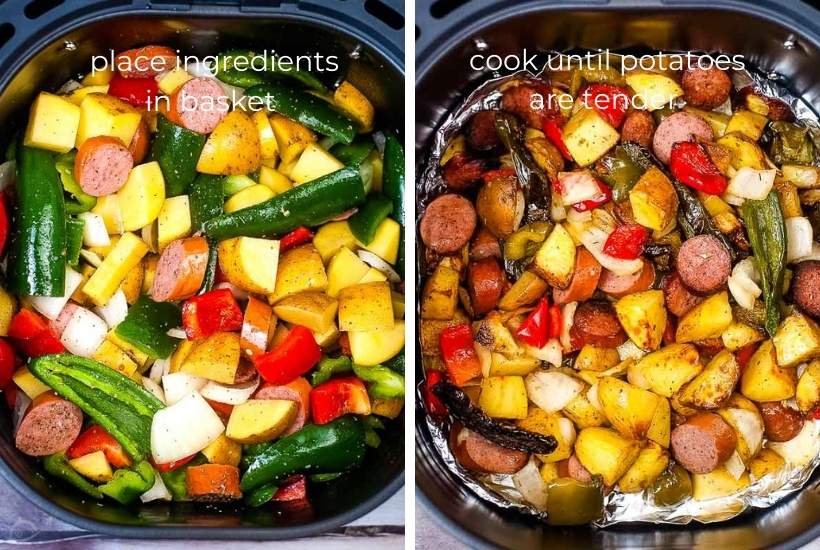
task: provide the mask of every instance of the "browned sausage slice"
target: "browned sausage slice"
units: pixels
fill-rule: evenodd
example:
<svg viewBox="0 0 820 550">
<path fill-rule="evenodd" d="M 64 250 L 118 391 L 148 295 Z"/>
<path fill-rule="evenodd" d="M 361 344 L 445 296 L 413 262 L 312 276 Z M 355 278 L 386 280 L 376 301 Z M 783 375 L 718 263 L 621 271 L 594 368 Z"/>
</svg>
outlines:
<svg viewBox="0 0 820 550">
<path fill-rule="evenodd" d="M 804 421 L 803 416 L 797 411 L 785 405 L 781 402 L 766 402 L 759 405 L 764 425 L 766 437 L 771 441 L 780 442 L 788 441 L 794 438 L 801 431 Z"/>
<path fill-rule="evenodd" d="M 663 289 L 666 305 L 669 311 L 680 318 L 697 305 L 703 301 L 703 298 L 694 294 L 688 290 L 681 280 L 680 276 L 675 270 L 664 279 Z"/>
<path fill-rule="evenodd" d="M 157 264 L 156 272 L 150 294 L 155 301 L 173 301 L 187 298 L 195 294 L 200 287 L 205 275 L 209 253 L 207 240 L 203 237 L 192 237 L 171 242 L 163 251 Z"/>
<path fill-rule="evenodd" d="M 256 379 L 258 373 L 252 362 L 240 356 L 240 361 L 237 370 L 236 370 L 233 384 L 235 385 L 246 384 L 251 382 Z"/>
<path fill-rule="evenodd" d="M 703 234 L 688 239 L 682 244 L 677 257 L 677 270 L 683 283 L 691 290 L 698 293 L 712 293 L 725 285 L 732 271 L 731 256 L 725 246 L 715 236 Z"/>
<path fill-rule="evenodd" d="M 794 270 L 794 275 L 791 284 L 791 291 L 792 297 L 797 307 L 810 316 L 816 319 L 820 319 L 820 261 L 816 260 L 808 260 L 797 263 Z"/>
<path fill-rule="evenodd" d="M 574 301 L 583 302 L 589 299 L 594 293 L 598 285 L 602 270 L 602 266 L 600 264 L 590 252 L 583 247 L 579 247 L 577 250 L 573 275 L 569 285 L 566 289 L 553 288 L 553 300 L 555 304 L 562 305 Z"/>
<path fill-rule="evenodd" d="M 714 137 L 711 127 L 703 118 L 686 111 L 680 111 L 666 117 L 658 126 L 653 137 L 653 149 L 657 157 L 665 164 L 669 164 L 670 154 L 674 143 L 685 141 L 691 141 L 695 138 L 700 138 L 706 141 L 712 141 Z"/>
<path fill-rule="evenodd" d="M 495 123 L 496 111 L 481 111 L 472 116 L 467 129 L 466 136 L 467 143 L 474 150 L 483 153 L 491 153 L 501 147 L 501 142 L 496 130 Z"/>
<path fill-rule="evenodd" d="M 486 227 L 482 226 L 476 233 L 470 245 L 470 258 L 473 260 L 480 260 L 492 257 L 501 258 L 501 249 L 498 240 Z"/>
<path fill-rule="evenodd" d="M 15 444 L 20 451 L 31 456 L 44 456 L 67 450 L 79 435 L 82 428 L 83 416 L 81 410 L 74 404 L 57 396 L 52 392 L 47 392 L 35 398 L 20 425 L 15 436 Z"/>
<path fill-rule="evenodd" d="M 230 107 L 230 103 L 226 94 L 219 82 L 211 78 L 199 77 L 188 81 L 172 94 L 170 101 L 169 119 L 191 131 L 203 134 L 211 133 L 227 114 Z"/>
<path fill-rule="evenodd" d="M 578 306 L 573 318 L 573 322 L 570 332 L 570 338 L 573 343 L 578 343 L 580 347 L 587 344 L 600 347 L 614 348 L 624 343 L 627 337 L 617 318 L 613 306 L 608 302 L 584 302 Z"/>
<path fill-rule="evenodd" d="M 688 104 L 694 107 L 711 110 L 721 105 L 728 99 L 732 85 L 729 76 L 723 71 L 715 67 L 704 68 L 694 67 L 684 71 L 681 81 L 685 99 Z"/>
<path fill-rule="evenodd" d="M 650 289 L 655 279 L 655 271 L 654 264 L 650 261 L 644 261 L 643 266 L 638 272 L 628 275 L 618 275 L 604 268 L 598 283 L 598 288 L 613 297 L 618 298 L 629 294 Z"/>
<path fill-rule="evenodd" d="M 494 309 L 503 292 L 506 281 L 505 275 L 495 258 L 486 258 L 482 260 L 469 262 L 467 273 L 467 280 L 469 293 L 473 310 L 476 315 L 482 315 Z"/>
<path fill-rule="evenodd" d="M 569 476 L 578 481 L 583 482 L 590 482 L 594 479 L 592 475 L 582 464 L 574 453 L 567 461 L 567 467 Z"/>
<path fill-rule="evenodd" d="M 475 210 L 471 202 L 462 196 L 454 194 L 446 194 L 438 197 L 428 205 L 422 218 L 419 227 L 422 240 L 429 248 L 440 254 L 451 254 L 457 251 L 469 241 L 476 227 L 477 219 Z"/>
<path fill-rule="evenodd" d="M 737 443 L 737 437 L 733 429 L 717 414 L 702 412 L 689 417 L 686 422 L 676 427 L 671 434 L 671 445 L 675 460 L 692 473 L 703 474 L 711 472 L 730 457 L 734 451 Z"/>
<path fill-rule="evenodd" d="M 504 448 L 486 439 L 482 436 L 468 429 L 453 425 L 450 436 L 450 446 L 454 456 L 461 466 L 469 470 L 488 473 L 513 474 L 525 466 L 529 458 L 528 453 L 521 451 Z"/>
<path fill-rule="evenodd" d="M 172 49 L 164 46 L 151 45 L 129 50 L 119 53 L 115 59 L 115 67 L 123 78 L 148 78 L 157 76 L 176 67 L 178 60 L 176 52 Z"/>
<path fill-rule="evenodd" d="M 527 125 L 533 128 L 541 129 L 545 119 L 560 117 L 560 108 L 557 101 L 551 97 L 552 93 L 549 86 L 522 84 L 506 89 L 503 93 L 501 106 L 503 110 L 513 113 L 522 118 Z"/>
<path fill-rule="evenodd" d="M 77 182 L 85 193 L 97 197 L 111 194 L 116 192 L 125 184 L 134 163 L 131 151 L 119 139 L 107 136 L 98 136 L 86 140 L 80 147 L 76 156 L 74 168 L 74 174 Z"/>
<path fill-rule="evenodd" d="M 445 182 L 451 190 L 458 191 L 462 191 L 473 187 L 482 181 L 482 175 L 485 169 L 484 161 L 477 159 L 473 159 L 464 153 L 457 153 L 447 161 L 443 169 L 442 176 Z"/>
<path fill-rule="evenodd" d="M 635 142 L 645 147 L 649 147 L 652 143 L 652 139 L 655 129 L 655 123 L 651 114 L 647 111 L 635 109 L 629 112 L 624 121 L 621 130 L 621 141 L 624 142 L 630 141 Z"/>
</svg>

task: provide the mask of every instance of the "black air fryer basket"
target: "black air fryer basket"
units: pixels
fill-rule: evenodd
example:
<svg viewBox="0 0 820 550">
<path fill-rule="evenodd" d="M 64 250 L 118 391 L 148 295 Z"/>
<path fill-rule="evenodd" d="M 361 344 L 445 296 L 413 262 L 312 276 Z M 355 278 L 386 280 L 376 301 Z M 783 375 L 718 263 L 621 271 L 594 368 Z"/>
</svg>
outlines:
<svg viewBox="0 0 820 550">
<path fill-rule="evenodd" d="M 796 0 L 719 1 L 697 0 L 602 0 L 598 1 L 512 0 L 418 0 L 416 14 L 416 173 L 425 161 L 432 134 L 450 110 L 489 75 L 470 69 L 470 57 L 478 53 L 508 55 L 523 52 L 607 48 L 614 51 L 635 46 L 658 50 L 685 50 L 744 54 L 745 63 L 778 75 L 780 82 L 805 99 L 820 113 L 820 12 Z M 709 525 L 668 526 L 645 524 L 618 525 L 604 529 L 550 527 L 532 518 L 483 501 L 451 474 L 433 447 L 421 404 L 416 405 L 416 471 L 417 497 L 432 516 L 473 547 L 574 549 L 603 548 L 690 548 L 717 549 L 794 548 L 820 537 L 820 472 L 816 472 L 804 490 L 766 510 L 751 510 L 728 522 Z M 421 379 L 421 354 L 417 345 L 417 379 Z"/>
<path fill-rule="evenodd" d="M 15 131 L 25 124 L 28 107 L 39 90 L 53 91 L 65 81 L 90 70 L 91 57 L 153 43 L 179 48 L 184 55 L 204 57 L 235 46 L 272 50 L 293 56 L 307 54 L 337 55 L 341 61 L 338 74 L 319 74 L 328 86 L 345 76 L 369 96 L 377 111 L 377 125 L 403 135 L 403 4 L 395 0 L 280 0 L 210 0 L 206 1 L 146 0 L 8 0 L 0 3 L 0 147 L 4 147 Z M 308 536 L 343 525 L 373 509 L 395 493 L 404 483 L 404 443 L 403 416 L 393 421 L 382 434 L 382 445 L 375 451 L 369 449 L 363 468 L 310 492 L 313 514 L 277 514 L 268 507 L 257 508 L 201 506 L 187 503 L 133 505 L 126 508 L 108 500 L 104 505 L 82 498 L 80 493 L 43 476 L 37 463 L 15 450 L 9 411 L 4 405 L 0 420 L 0 474 L 31 501 L 55 517 L 81 527 L 119 537 L 209 539 L 278 539 Z"/>
</svg>

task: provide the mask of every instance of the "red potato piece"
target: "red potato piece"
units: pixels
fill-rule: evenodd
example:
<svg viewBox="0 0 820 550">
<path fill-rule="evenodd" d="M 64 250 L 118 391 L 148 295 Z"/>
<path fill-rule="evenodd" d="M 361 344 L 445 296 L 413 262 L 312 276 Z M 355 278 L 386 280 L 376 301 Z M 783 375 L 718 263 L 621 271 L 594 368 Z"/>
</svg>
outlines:
<svg viewBox="0 0 820 550">
<path fill-rule="evenodd" d="M 497 238 L 485 227 L 482 225 L 473 238 L 469 248 L 470 259 L 475 260 L 480 260 L 492 257 L 501 258 L 501 248 Z"/>
<path fill-rule="evenodd" d="M 645 147 L 649 147 L 652 143 L 652 139 L 655 129 L 655 123 L 653 117 L 649 112 L 642 110 L 631 110 L 627 115 L 621 128 L 621 142 L 635 142 Z"/>
<path fill-rule="evenodd" d="M 68 301 L 56 319 L 52 321 L 49 321 L 49 325 L 53 333 L 59 338 L 62 334 L 71 318 L 78 309 L 81 307 L 75 303 Z"/>
<path fill-rule="evenodd" d="M 577 307 L 573 318 L 573 322 L 570 332 L 570 338 L 573 343 L 578 343 L 580 347 L 587 344 L 600 347 L 614 348 L 624 343 L 628 339 L 618 320 L 612 304 L 608 302 L 584 302 Z"/>
<path fill-rule="evenodd" d="M 705 299 L 694 294 L 684 285 L 678 272 L 674 271 L 664 279 L 663 288 L 666 306 L 671 313 L 678 317 L 682 317 L 689 311 Z"/>
<path fill-rule="evenodd" d="M 653 149 L 656 156 L 664 163 L 668 165 L 672 147 L 675 143 L 683 141 L 693 141 L 696 137 L 706 141 L 712 141 L 714 136 L 711 126 L 701 117 L 686 111 L 679 111 L 667 117 L 660 123 L 655 131 L 653 139 Z"/>
<path fill-rule="evenodd" d="M 569 476 L 580 482 L 591 482 L 593 478 L 592 474 L 584 467 L 574 453 L 567 461 L 567 468 Z"/>
<path fill-rule="evenodd" d="M 548 86 L 541 84 L 522 84 L 504 90 L 501 105 L 503 110 L 517 115 L 524 120 L 527 126 L 541 130 L 545 120 L 560 117 L 560 108 L 557 100 L 552 97 L 552 92 Z"/>
<path fill-rule="evenodd" d="M 711 110 L 723 104 L 729 97 L 732 87 L 731 80 L 727 73 L 715 67 L 704 68 L 694 67 L 684 71 L 681 81 L 681 85 L 684 91 L 684 97 L 688 105 L 702 109 Z"/>
<path fill-rule="evenodd" d="M 464 153 L 457 153 L 447 161 L 442 172 L 442 177 L 449 188 L 454 191 L 463 191 L 474 187 L 482 181 L 482 176 L 485 170 L 485 162 L 479 159 L 473 159 Z"/>
<path fill-rule="evenodd" d="M 603 269 L 598 284 L 599 289 L 613 297 L 618 298 L 625 296 L 629 294 L 646 290 L 652 287 L 655 280 L 655 271 L 654 264 L 650 261 L 644 260 L 643 267 L 636 273 L 629 275 L 617 275 L 607 269 Z"/>
<path fill-rule="evenodd" d="M 114 66 L 123 78 L 146 78 L 155 77 L 176 67 L 178 63 L 177 53 L 172 49 L 164 46 L 150 45 L 144 47 L 128 50 L 117 55 L 114 62 Z"/>
<path fill-rule="evenodd" d="M 790 287 L 792 298 L 796 306 L 808 315 L 816 319 L 820 319 L 820 261 L 816 260 L 808 260 L 797 263 L 794 269 L 794 273 Z"/>
<path fill-rule="evenodd" d="M 31 456 L 46 456 L 68 449 L 81 432 L 83 419 L 82 411 L 74 404 L 57 396 L 52 392 L 47 392 L 34 399 L 20 425 L 15 435 L 15 445 L 22 452 Z"/>
<path fill-rule="evenodd" d="M 792 440 L 801 431 L 804 421 L 803 416 L 797 411 L 785 405 L 781 402 L 769 402 L 765 403 L 760 403 L 759 407 L 762 417 L 766 436 L 770 441 L 781 442 Z"/>
<path fill-rule="evenodd" d="M 169 100 L 169 110 L 167 114 L 169 120 L 191 131 L 202 134 L 211 133 L 227 114 L 230 108 L 230 102 L 228 97 L 219 82 L 211 78 L 199 77 L 188 81 L 172 94 Z"/>
<path fill-rule="evenodd" d="M 488 473 L 512 474 L 524 467 L 529 459 L 529 454 L 525 452 L 502 447 L 492 442 L 475 432 L 458 426 L 454 426 L 451 430 L 450 447 L 454 456 L 461 466 L 469 470 Z"/>
<path fill-rule="evenodd" d="M 184 299 L 194 295 L 201 286 L 206 271 L 209 251 L 207 240 L 203 237 L 192 237 L 171 242 L 163 251 L 157 264 L 156 272 L 150 292 L 152 298 L 156 301 L 174 301 Z"/>
<path fill-rule="evenodd" d="M 589 251 L 582 247 L 577 249 L 573 275 L 569 285 L 566 289 L 553 288 L 553 300 L 555 304 L 560 305 L 575 301 L 583 302 L 591 298 L 597 288 L 602 271 L 602 266 Z"/>
<path fill-rule="evenodd" d="M 502 294 L 507 281 L 503 271 L 495 258 L 486 258 L 482 260 L 469 262 L 467 273 L 467 285 L 473 310 L 476 315 L 484 315 L 495 308 Z"/>
<path fill-rule="evenodd" d="M 98 136 L 86 140 L 79 149 L 75 159 L 74 172 L 75 179 L 85 193 L 95 197 L 107 195 L 117 192 L 125 183 L 134 164 L 134 158 L 130 150 L 117 138 L 106 136 Z"/>
<path fill-rule="evenodd" d="M 705 234 L 696 236 L 683 242 L 676 260 L 676 268 L 684 285 L 696 293 L 706 294 L 714 292 L 725 285 L 732 271 L 731 256 L 725 246 L 714 236 Z"/>
<path fill-rule="evenodd" d="M 477 221 L 476 212 L 471 202 L 462 196 L 454 194 L 446 194 L 438 197 L 428 205 L 419 225 L 419 229 L 422 240 L 427 247 L 440 254 L 451 254 L 457 251 L 469 241 L 475 229 Z"/>
<path fill-rule="evenodd" d="M 675 460 L 691 473 L 704 474 L 711 472 L 730 457 L 736 448 L 737 437 L 733 429 L 716 413 L 696 413 L 674 429 L 671 434 L 671 445 Z"/>
<path fill-rule="evenodd" d="M 502 145 L 496 130 L 495 123 L 496 111 L 481 111 L 473 115 L 469 123 L 466 134 L 466 141 L 473 150 L 483 153 L 489 153 L 498 150 Z"/>
</svg>

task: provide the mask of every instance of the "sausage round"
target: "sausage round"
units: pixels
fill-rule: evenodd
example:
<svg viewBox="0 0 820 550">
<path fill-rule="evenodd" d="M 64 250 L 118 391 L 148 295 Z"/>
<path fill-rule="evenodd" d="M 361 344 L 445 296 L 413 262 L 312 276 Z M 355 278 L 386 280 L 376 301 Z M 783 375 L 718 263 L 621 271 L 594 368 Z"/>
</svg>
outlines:
<svg viewBox="0 0 820 550">
<path fill-rule="evenodd" d="M 567 462 L 567 468 L 569 476 L 570 477 L 580 482 L 590 482 L 594 479 L 592 475 L 582 464 L 575 454 L 570 456 Z"/>
<path fill-rule="evenodd" d="M 677 270 L 684 285 L 696 293 L 712 293 L 725 285 L 732 271 L 731 258 L 729 252 L 720 240 L 711 235 L 704 234 L 685 240 L 678 253 L 676 264 Z"/>
<path fill-rule="evenodd" d="M 715 67 L 704 68 L 694 67 L 684 71 L 681 82 L 687 104 L 702 109 L 711 110 L 721 105 L 728 99 L 732 86 L 731 80 L 725 72 Z"/>
<path fill-rule="evenodd" d="M 524 467 L 529 459 L 529 454 L 525 452 L 506 448 L 493 443 L 477 433 L 459 426 L 452 426 L 450 437 L 450 446 L 454 456 L 461 466 L 469 470 L 488 473 L 512 474 Z"/>
<path fill-rule="evenodd" d="M 191 131 L 202 134 L 207 134 L 213 131 L 227 114 L 229 110 L 229 103 L 228 98 L 219 82 L 211 78 L 199 77 L 188 81 L 170 96 L 170 106 L 169 119 Z"/>
<path fill-rule="evenodd" d="M 781 402 L 767 402 L 765 403 L 760 403 L 759 407 L 763 421 L 766 436 L 770 441 L 779 442 L 789 441 L 799 434 L 802 428 L 804 420 L 802 415 L 797 411 L 785 405 Z"/>
<path fill-rule="evenodd" d="M 649 147 L 652 143 L 652 139 L 655 129 L 655 123 L 653 117 L 648 111 L 635 109 L 629 112 L 624 121 L 621 130 L 621 141 L 624 142 L 630 141 L 635 142 L 645 147 Z"/>
<path fill-rule="evenodd" d="M 688 471 L 698 474 L 705 474 L 711 472 L 730 457 L 734 451 L 737 443 L 737 437 L 734 431 L 718 414 L 703 412 L 690 417 L 671 432 L 671 443 L 674 459 Z"/>
<path fill-rule="evenodd" d="M 139 164 L 144 160 L 147 155 L 150 144 L 150 131 L 144 116 L 140 122 L 128 148 L 133 160 L 134 165 Z"/>
<path fill-rule="evenodd" d="M 74 404 L 57 396 L 52 392 L 47 392 L 35 398 L 19 426 L 15 436 L 15 444 L 20 451 L 31 456 L 45 456 L 68 449 L 79 435 L 82 428 L 83 416 L 81 410 Z"/>
<path fill-rule="evenodd" d="M 478 261 L 470 261 L 467 270 L 467 285 L 473 310 L 476 315 L 484 315 L 495 308 L 503 292 L 506 281 L 504 273 L 495 258 L 486 258 Z"/>
<path fill-rule="evenodd" d="M 479 159 L 471 159 L 466 153 L 457 153 L 447 161 L 443 168 L 442 175 L 445 182 L 450 189 L 456 191 L 460 191 L 472 188 L 482 181 L 482 175 L 485 169 L 484 162 Z"/>
<path fill-rule="evenodd" d="M 457 251 L 469 241 L 475 229 L 477 221 L 476 211 L 471 202 L 462 196 L 454 194 L 446 194 L 438 197 L 428 205 L 419 225 L 420 234 L 423 242 L 432 250 L 440 254 L 451 254 Z"/>
<path fill-rule="evenodd" d="M 233 384 L 235 385 L 246 384 L 251 382 L 256 379 L 258 373 L 255 367 L 251 361 L 240 357 L 239 365 L 235 373 Z"/>
<path fill-rule="evenodd" d="M 553 288 L 553 300 L 556 305 L 562 305 L 574 301 L 583 302 L 589 299 L 594 293 L 597 287 L 602 271 L 602 266 L 586 248 L 580 247 L 576 254 L 574 270 L 573 275 L 568 287 L 564 289 Z"/>
<path fill-rule="evenodd" d="M 497 238 L 485 227 L 481 226 L 474 236 L 470 245 L 469 253 L 472 260 L 480 260 L 493 257 L 497 258 L 501 258 L 501 249 Z"/>
<path fill-rule="evenodd" d="M 481 111 L 472 116 L 467 129 L 466 136 L 467 143 L 474 150 L 483 153 L 490 153 L 500 149 L 502 144 L 496 131 L 495 122 L 496 111 Z"/>
<path fill-rule="evenodd" d="M 282 433 L 282 437 L 293 434 L 301 429 L 307 421 L 308 413 L 308 404 L 303 400 L 303 396 L 299 392 L 292 388 L 285 385 L 278 386 L 266 385 L 256 392 L 253 399 L 286 400 L 297 402 L 298 407 L 296 415 L 290 426 Z"/>
<path fill-rule="evenodd" d="M 633 274 L 627 275 L 617 275 L 607 269 L 603 269 L 598 284 L 599 289 L 613 297 L 618 298 L 633 293 L 650 289 L 655 279 L 655 271 L 654 264 L 650 261 L 644 260 L 642 269 Z"/>
<path fill-rule="evenodd" d="M 163 251 L 158 262 L 150 294 L 155 301 L 172 301 L 184 299 L 193 295 L 200 288 L 206 272 L 209 252 L 207 240 L 203 237 L 192 237 L 171 242 Z"/>
<path fill-rule="evenodd" d="M 674 271 L 664 279 L 663 288 L 666 306 L 671 313 L 680 318 L 697 305 L 703 301 L 703 298 L 694 294 L 688 290 L 681 280 L 681 278 L 677 271 Z"/>
<path fill-rule="evenodd" d="M 600 347 L 614 348 L 624 343 L 628 339 L 618 320 L 612 304 L 605 302 L 584 302 L 577 307 L 573 319 L 573 323 L 569 333 L 571 341 L 580 343 L 582 347 L 587 344 Z"/>
<path fill-rule="evenodd" d="M 535 85 L 523 84 L 506 89 L 503 93 L 501 105 L 503 110 L 513 113 L 522 118 L 527 125 L 540 130 L 545 119 L 560 116 L 559 104 L 552 97 L 552 91 L 545 85 Z"/>
<path fill-rule="evenodd" d="M 798 308 L 810 316 L 816 319 L 820 319 L 820 261 L 816 260 L 806 260 L 796 264 L 791 284 L 791 290 L 792 298 Z"/>
<path fill-rule="evenodd" d="M 117 55 L 115 59 L 115 67 L 123 78 L 148 78 L 157 76 L 176 67 L 178 59 L 176 52 L 172 49 L 164 46 L 151 45 L 125 51 Z"/>
<path fill-rule="evenodd" d="M 85 193 L 95 197 L 107 195 L 117 192 L 125 183 L 133 166 L 134 161 L 131 151 L 117 138 L 106 136 L 97 136 L 86 140 L 80 147 L 75 159 L 74 174 L 77 182 Z"/>
<path fill-rule="evenodd" d="M 652 143 L 655 154 L 663 163 L 668 164 L 672 147 L 675 143 L 683 141 L 691 141 L 695 138 L 700 138 L 707 141 L 712 141 L 714 137 L 711 127 L 704 119 L 692 113 L 684 111 L 679 111 L 667 117 L 660 123 L 655 131 Z"/>
</svg>

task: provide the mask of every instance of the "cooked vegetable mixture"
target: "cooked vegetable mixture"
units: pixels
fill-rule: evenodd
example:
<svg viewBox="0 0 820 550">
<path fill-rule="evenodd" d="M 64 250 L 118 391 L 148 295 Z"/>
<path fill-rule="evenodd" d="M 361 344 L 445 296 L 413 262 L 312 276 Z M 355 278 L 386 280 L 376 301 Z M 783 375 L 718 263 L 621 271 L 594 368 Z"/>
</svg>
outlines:
<svg viewBox="0 0 820 550">
<path fill-rule="evenodd" d="M 254 507 L 270 502 L 309 504 L 309 492 L 363 464 L 367 448 L 380 445 L 379 430 L 402 428 L 388 422 L 402 415 L 404 398 L 404 306 L 402 268 L 404 154 L 398 138 L 389 132 L 374 131 L 377 113 L 363 92 L 346 80 L 330 91 L 313 75 L 272 64 L 268 72 L 236 70 L 233 61 L 254 52 L 235 51 L 220 55 L 217 67 L 179 65 L 175 51 L 161 45 L 120 52 L 114 70 L 96 71 L 54 93 L 40 92 L 32 106 L 25 133 L 14 140 L 0 169 L 6 187 L 0 203 L 0 254 L 10 233 L 4 287 L 0 291 L 0 386 L 13 413 L 15 445 L 25 454 L 40 458 L 47 473 L 92 498 L 122 502 L 165 500 L 220 502 L 242 500 Z M 262 110 L 243 109 L 244 100 L 261 99 Z M 133 70 L 123 70 L 123 60 L 134 60 Z"/>
<path fill-rule="evenodd" d="M 815 133 L 795 119 L 788 105 L 750 88 L 734 90 L 727 72 L 691 66 L 683 74 L 573 69 L 504 83 L 498 109 L 476 112 L 440 156 L 441 193 L 427 202 L 418 227 L 423 244 L 420 340 L 426 374 L 423 391 L 427 413 L 450 432 L 450 450 L 461 468 L 477 473 L 508 474 L 523 498 L 554 524 L 583 524 L 601 518 L 604 495 L 612 491 L 640 494 L 657 505 L 674 506 L 688 499 L 702 501 L 735 494 L 762 477 L 809 464 L 818 454 L 820 431 L 820 245 L 815 240 L 820 220 L 820 174 Z"/>
</svg>

